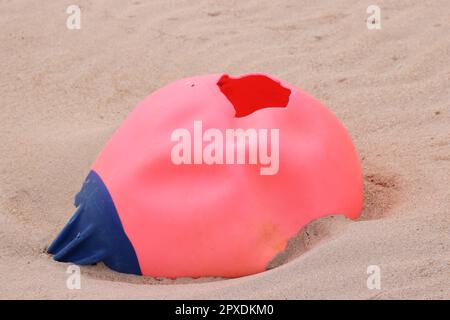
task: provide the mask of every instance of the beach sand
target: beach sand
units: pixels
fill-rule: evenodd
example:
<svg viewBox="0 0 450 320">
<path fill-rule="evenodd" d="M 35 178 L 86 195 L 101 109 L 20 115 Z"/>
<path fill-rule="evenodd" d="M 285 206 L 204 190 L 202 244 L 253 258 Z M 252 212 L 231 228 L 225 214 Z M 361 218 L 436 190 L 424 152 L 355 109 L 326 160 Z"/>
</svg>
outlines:
<svg viewBox="0 0 450 320">
<path fill-rule="evenodd" d="M 0 298 L 49 298 L 53 299 L 104 298 L 180 298 L 285 299 L 322 298 L 331 299 L 450 298 L 450 44 L 450 1 L 376 1 L 381 9 L 381 30 L 368 30 L 366 9 L 373 1 L 342 0 L 236 1 L 169 1 L 77 0 L 81 10 L 81 30 L 68 30 L 66 9 L 73 1 L 17 1 L 0 1 L 0 279 Z M 319 99 L 335 113 L 350 133 L 360 157 L 364 174 L 365 206 L 361 219 L 352 221 L 337 217 L 316 221 L 300 233 L 280 260 L 287 263 L 263 273 L 236 279 L 157 279 L 119 274 L 101 265 L 81 267 L 81 290 L 69 290 L 66 286 L 67 264 L 54 262 L 45 249 L 65 224 L 74 211 L 73 198 L 103 145 L 139 101 L 155 90 L 177 79 L 189 76 L 223 72 L 236 76 L 250 72 L 268 73 L 295 85 Z M 381 289 L 367 289 L 367 270 L 369 265 L 379 266 L 381 273 Z"/>
</svg>

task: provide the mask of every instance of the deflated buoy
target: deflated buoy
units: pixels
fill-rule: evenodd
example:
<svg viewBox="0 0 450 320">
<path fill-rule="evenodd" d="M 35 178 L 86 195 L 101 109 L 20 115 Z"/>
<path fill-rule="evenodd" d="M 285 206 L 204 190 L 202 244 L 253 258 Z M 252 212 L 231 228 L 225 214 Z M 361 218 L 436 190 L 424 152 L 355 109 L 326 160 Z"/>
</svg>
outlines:
<svg viewBox="0 0 450 320">
<path fill-rule="evenodd" d="M 349 135 L 333 114 L 311 96 L 289 84 L 263 74 L 250 74 L 235 78 L 221 74 L 194 77 L 177 81 L 153 93 L 140 103 L 119 128 L 100 153 L 75 200 L 76 212 L 48 249 L 55 260 L 83 265 L 103 261 L 109 268 L 120 272 L 170 278 L 211 276 L 236 277 L 262 272 L 276 255 L 284 250 L 289 239 L 309 222 L 328 215 L 341 214 L 355 220 L 362 210 L 362 178 L 358 158 Z"/>
</svg>

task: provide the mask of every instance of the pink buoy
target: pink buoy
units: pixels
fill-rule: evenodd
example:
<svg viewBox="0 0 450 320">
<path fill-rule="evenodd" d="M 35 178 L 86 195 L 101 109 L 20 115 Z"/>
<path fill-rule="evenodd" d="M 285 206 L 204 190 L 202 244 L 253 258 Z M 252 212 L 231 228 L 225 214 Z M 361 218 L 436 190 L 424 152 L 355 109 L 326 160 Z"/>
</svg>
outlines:
<svg viewBox="0 0 450 320">
<path fill-rule="evenodd" d="M 49 249 L 56 260 L 83 264 L 102 261 L 117 271 L 161 277 L 194 277 L 211 276 L 236 277 L 262 272 L 276 255 L 284 250 L 289 239 L 308 223 L 325 216 L 341 214 L 351 219 L 357 219 L 362 209 L 362 179 L 359 161 L 350 137 L 338 120 L 324 105 L 303 91 L 273 77 L 261 74 L 250 74 L 235 78 L 220 73 L 179 80 L 153 93 L 137 106 L 105 146 L 96 160 L 79 196 L 77 214 Z M 109 231 L 101 235 L 102 225 L 107 226 Z"/>
</svg>

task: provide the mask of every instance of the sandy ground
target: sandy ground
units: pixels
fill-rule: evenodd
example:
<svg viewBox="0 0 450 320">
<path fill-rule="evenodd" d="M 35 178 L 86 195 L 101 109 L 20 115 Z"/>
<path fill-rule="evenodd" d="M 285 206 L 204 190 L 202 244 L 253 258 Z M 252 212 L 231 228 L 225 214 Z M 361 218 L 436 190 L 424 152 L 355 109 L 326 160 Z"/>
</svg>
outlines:
<svg viewBox="0 0 450 320">
<path fill-rule="evenodd" d="M 366 29 L 366 9 L 373 1 L 340 0 L 242 1 L 122 1 L 75 1 L 81 6 L 82 30 L 67 30 L 65 8 L 74 1 L 2 1 L 0 5 L 0 276 L 0 298 L 332 298 L 384 299 L 395 298 L 450 298 L 450 89 L 450 2 L 446 0 L 424 1 L 380 1 L 382 30 Z M 74 209 L 72 201 L 92 163 L 106 141 L 138 102 L 151 92 L 177 79 L 193 75 L 225 72 L 235 75 L 256 71 L 272 74 L 309 92 L 329 106 L 349 130 L 361 158 L 365 187 L 365 208 L 360 221 L 331 218 L 311 224 L 292 245 L 288 254 L 290 262 L 264 273 L 237 279 L 181 279 L 176 281 L 121 275 L 101 265 L 82 268 L 81 290 L 66 289 L 66 264 L 54 262 L 45 252 L 46 247 L 70 217 Z M 366 285 L 368 265 L 378 265 L 381 269 L 381 290 L 369 290 Z"/>
</svg>

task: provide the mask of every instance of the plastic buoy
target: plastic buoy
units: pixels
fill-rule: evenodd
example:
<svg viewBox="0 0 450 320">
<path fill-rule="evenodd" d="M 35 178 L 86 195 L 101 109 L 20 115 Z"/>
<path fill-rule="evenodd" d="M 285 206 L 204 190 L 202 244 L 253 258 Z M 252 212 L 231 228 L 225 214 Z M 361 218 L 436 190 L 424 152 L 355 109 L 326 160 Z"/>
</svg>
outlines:
<svg viewBox="0 0 450 320">
<path fill-rule="evenodd" d="M 273 77 L 261 74 L 251 74 L 234 78 L 222 73 L 179 80 L 153 93 L 136 107 L 101 151 L 75 200 L 76 212 L 48 249 L 55 260 L 83 265 L 102 261 L 112 269 L 121 272 L 171 278 L 211 276 L 238 277 L 264 271 L 271 259 L 284 250 L 289 239 L 311 221 L 329 215 L 341 214 L 355 220 L 362 210 L 362 179 L 359 161 L 350 137 L 336 117 L 319 102 L 303 91 Z"/>
</svg>

